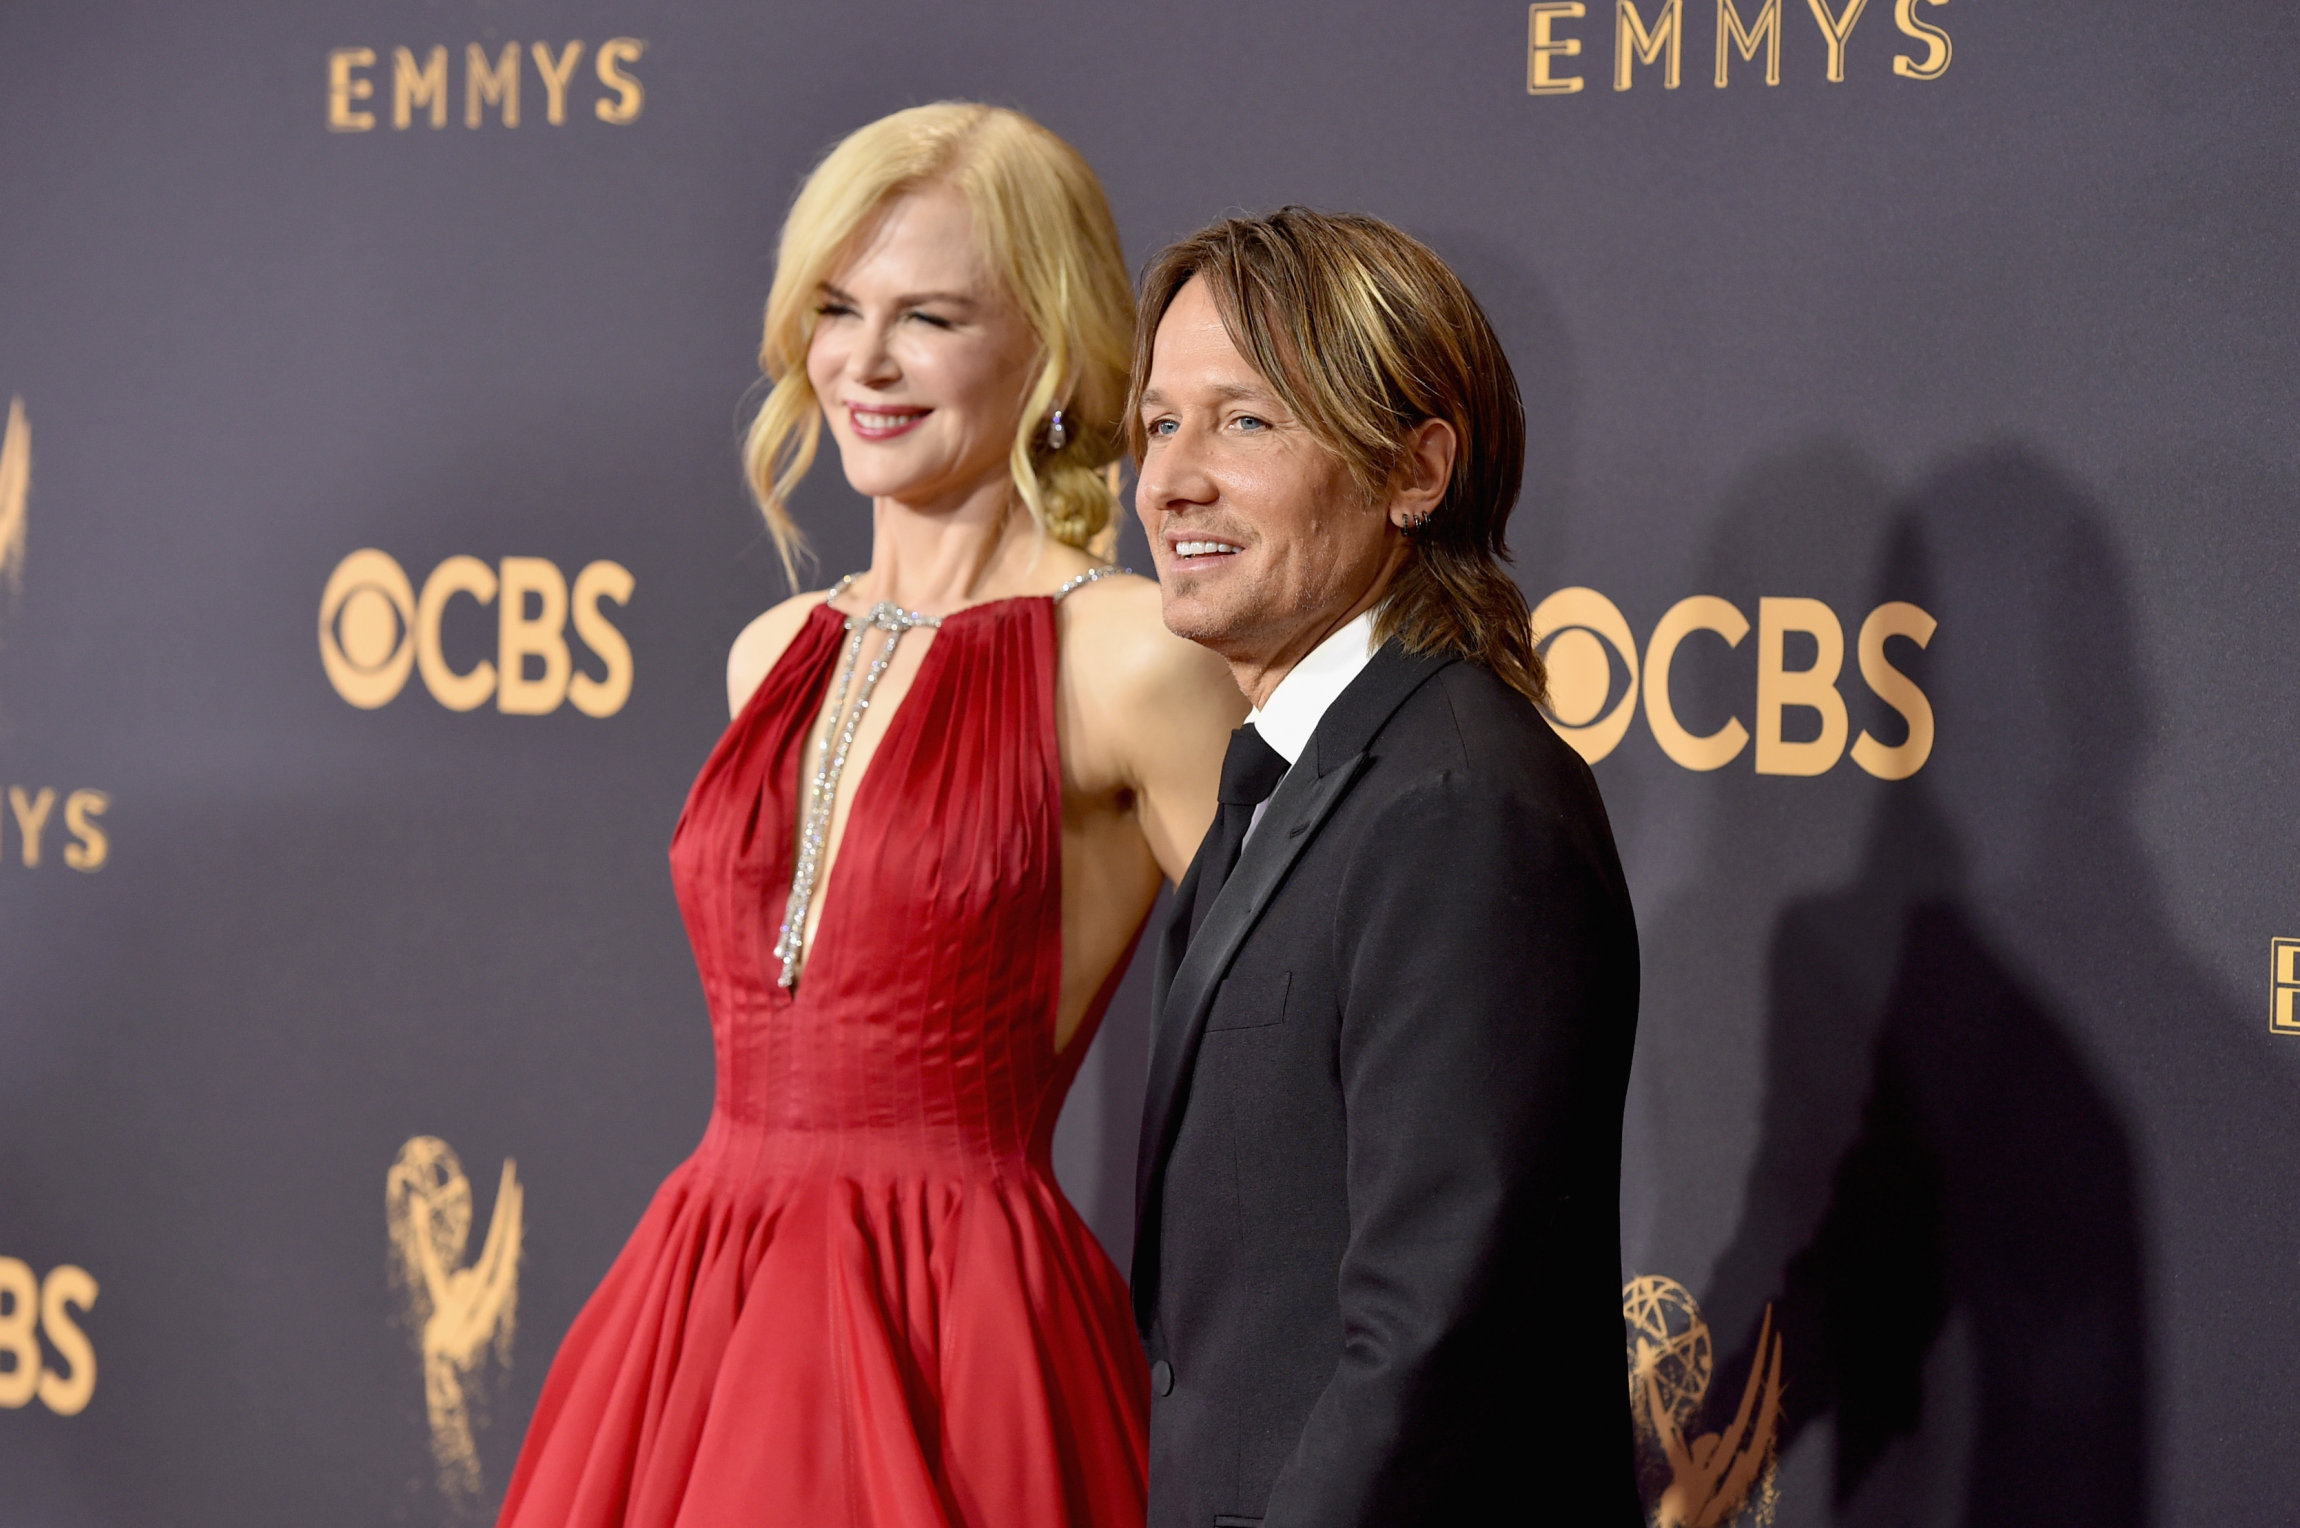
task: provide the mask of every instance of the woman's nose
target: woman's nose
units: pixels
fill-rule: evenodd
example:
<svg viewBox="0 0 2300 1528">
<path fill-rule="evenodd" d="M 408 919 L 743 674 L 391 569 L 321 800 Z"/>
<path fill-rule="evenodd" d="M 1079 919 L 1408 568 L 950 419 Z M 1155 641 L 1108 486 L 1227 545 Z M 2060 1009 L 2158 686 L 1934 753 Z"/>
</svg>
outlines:
<svg viewBox="0 0 2300 1528">
<path fill-rule="evenodd" d="M 867 325 L 848 359 L 849 374 L 858 382 L 872 386 L 885 386 L 901 377 L 901 369 L 892 349 L 890 331 L 885 325 Z"/>
</svg>

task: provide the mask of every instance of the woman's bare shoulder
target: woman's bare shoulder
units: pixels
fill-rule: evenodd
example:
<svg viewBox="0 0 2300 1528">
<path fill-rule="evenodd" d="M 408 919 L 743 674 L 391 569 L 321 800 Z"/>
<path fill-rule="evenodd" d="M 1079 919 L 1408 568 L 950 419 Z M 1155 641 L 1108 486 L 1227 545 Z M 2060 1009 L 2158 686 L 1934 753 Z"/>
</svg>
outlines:
<svg viewBox="0 0 2300 1528">
<path fill-rule="evenodd" d="M 730 715 L 738 715 L 815 609 L 832 592 L 826 589 L 799 594 L 774 606 L 749 622 L 735 638 L 727 660 L 727 681 Z"/>
<path fill-rule="evenodd" d="M 1159 587 L 1153 579 L 1122 571 L 1080 586 L 1063 598 L 1066 659 L 1100 680 L 1113 680 L 1139 665 L 1174 661 L 1176 639 L 1164 628 Z"/>
<path fill-rule="evenodd" d="M 1138 715 L 1184 707 L 1187 711 L 1225 718 L 1234 707 L 1242 716 L 1243 704 L 1227 665 L 1206 649 L 1172 634 L 1164 624 L 1159 586 L 1153 579 L 1122 573 L 1078 589 L 1065 600 L 1069 625 L 1065 656 L 1086 688 L 1117 709 Z"/>
</svg>

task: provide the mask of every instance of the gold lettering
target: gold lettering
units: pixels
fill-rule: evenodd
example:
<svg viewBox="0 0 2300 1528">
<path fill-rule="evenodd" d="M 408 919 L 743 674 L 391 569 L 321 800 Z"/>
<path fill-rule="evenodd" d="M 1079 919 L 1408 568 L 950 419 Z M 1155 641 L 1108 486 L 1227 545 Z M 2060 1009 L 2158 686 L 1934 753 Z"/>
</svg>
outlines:
<svg viewBox="0 0 2300 1528">
<path fill-rule="evenodd" d="M 394 50 L 394 128 L 405 131 L 411 124 L 413 109 L 428 105 L 431 126 L 436 130 L 445 127 L 447 106 L 447 51 L 444 45 L 434 45 L 424 65 L 418 69 L 412 51 L 402 46 Z"/>
<path fill-rule="evenodd" d="M 42 1323 L 48 1339 L 69 1368 L 65 1374 L 50 1370 L 38 1379 L 38 1396 L 51 1412 L 61 1416 L 76 1416 L 90 1402 L 96 1382 L 96 1361 L 91 1342 L 69 1313 L 72 1306 L 86 1312 L 98 1296 L 98 1284 L 84 1269 L 66 1263 L 51 1270 L 42 1288 Z"/>
<path fill-rule="evenodd" d="M 483 658 L 469 673 L 459 674 L 449 666 L 442 647 L 441 628 L 446 603 L 457 594 L 467 594 L 483 606 L 495 600 L 499 583 L 494 570 L 477 558 L 458 554 L 441 563 L 427 579 L 418 602 L 416 622 L 417 662 L 426 686 L 443 707 L 464 712 L 482 705 L 496 691 L 496 666 Z"/>
<path fill-rule="evenodd" d="M 22 786 L 10 786 L 8 792 L 9 802 L 18 826 L 20 857 L 25 868 L 37 868 L 41 861 L 44 829 L 54 804 L 56 792 L 52 787 L 43 787 L 35 798 L 28 798 Z"/>
<path fill-rule="evenodd" d="M 1897 636 L 1913 640 L 1920 649 L 1927 646 L 1938 625 L 1933 617 L 1921 608 L 1907 602 L 1890 602 L 1876 608 L 1863 623 L 1857 639 L 1859 668 L 1869 688 L 1905 719 L 1908 738 L 1900 746 L 1883 746 L 1865 728 L 1850 750 L 1854 761 L 1868 773 L 1885 780 L 1906 779 L 1924 766 L 1935 742 L 1935 719 L 1928 699 L 1908 677 L 1891 666 L 1883 649 L 1887 639 Z"/>
<path fill-rule="evenodd" d="M 1918 0 L 1896 0 L 1895 24 L 1902 33 L 1925 44 L 1928 51 L 1924 62 L 1919 63 L 1906 55 L 1895 55 L 1894 70 L 1897 76 L 1919 80 L 1934 80 L 1946 73 L 1951 61 L 1953 45 L 1946 31 L 1918 18 L 1917 11 Z M 1948 0 L 1924 0 L 1928 4 L 1943 5 Z"/>
<path fill-rule="evenodd" d="M 0 1375 L 0 1408 L 15 1409 L 27 1405 L 38 1389 L 42 1358 L 37 1335 L 38 1285 L 29 1266 L 16 1258 L 0 1257 L 0 1354 L 13 1356 L 13 1367 Z"/>
<path fill-rule="evenodd" d="M 372 112 L 354 109 L 352 103 L 373 96 L 373 81 L 354 77 L 354 71 L 374 66 L 375 54 L 369 47 L 332 49 L 328 56 L 328 129 L 333 132 L 365 132 L 375 126 Z"/>
<path fill-rule="evenodd" d="M 1826 40 L 1828 49 L 1827 80 L 1840 84 L 1845 78 L 1844 68 L 1846 42 L 1865 8 L 1866 0 L 1847 0 L 1842 16 L 1832 16 L 1827 0 L 1808 0 L 1809 7 Z"/>
<path fill-rule="evenodd" d="M 111 804 L 107 793 L 90 789 L 77 789 L 67 797 L 65 807 L 65 825 L 75 841 L 64 846 L 63 854 L 67 866 L 89 874 L 99 870 L 108 862 L 108 836 L 93 819 L 103 814 Z"/>
<path fill-rule="evenodd" d="M 1765 0 L 1754 27 L 1745 29 L 1733 0 L 1717 0 L 1717 28 L 1715 66 L 1715 86 L 1721 89 L 1728 87 L 1730 52 L 1737 48 L 1743 60 L 1754 62 L 1760 41 L 1766 44 L 1765 84 L 1777 87 L 1780 76 L 1780 0 Z"/>
<path fill-rule="evenodd" d="M 466 47 L 466 126 L 475 129 L 482 125 L 485 104 L 500 104 L 502 126 L 515 129 L 519 124 L 519 95 L 520 61 L 518 45 L 514 42 L 506 43 L 492 68 L 481 45 L 473 41 Z"/>
<path fill-rule="evenodd" d="M 563 125 L 565 120 L 565 90 L 584 46 L 580 40 L 567 42 L 561 55 L 554 62 L 550 49 L 541 41 L 533 43 L 530 50 L 547 92 L 546 121 L 551 126 Z"/>
<path fill-rule="evenodd" d="M 1553 75 L 1551 60 L 1555 57 L 1577 57 L 1583 46 L 1579 38 L 1554 38 L 1552 28 L 1558 19 L 1574 20 L 1586 16 L 1584 0 L 1544 0 L 1530 6 L 1527 90 L 1530 94 L 1547 95 L 1578 93 L 1585 86 L 1582 77 Z"/>
<path fill-rule="evenodd" d="M 568 611 L 568 590 L 564 577 L 552 562 L 540 558 L 506 557 L 501 562 L 497 704 L 507 714 L 541 715 L 556 709 L 566 695 L 571 669 L 571 655 L 563 633 Z M 543 672 L 532 680 L 525 674 L 525 659 L 539 658 Z M 527 597 L 534 594 L 539 608 L 533 618 L 527 614 Z"/>
<path fill-rule="evenodd" d="M 575 672 L 569 681 L 568 699 L 581 713 L 601 718 L 617 713 L 627 702 L 634 680 L 634 664 L 628 641 L 598 608 L 601 598 L 626 606 L 636 584 L 631 572 L 612 561 L 596 561 L 583 568 L 575 580 L 572 597 L 572 619 L 578 635 L 604 662 L 605 678 L 595 681 L 587 673 Z"/>
<path fill-rule="evenodd" d="M 1684 768 L 1703 772 L 1720 768 L 1738 756 L 1747 745 L 1749 734 L 1738 718 L 1730 718 L 1723 727 L 1708 736 L 1696 736 L 1685 729 L 1676 717 L 1668 688 L 1672 662 L 1679 644 L 1693 631 L 1708 631 L 1723 636 L 1729 647 L 1738 646 L 1750 626 L 1745 616 L 1728 601 L 1712 596 L 1694 596 L 1678 602 L 1662 617 L 1649 640 L 1643 677 L 1645 710 L 1651 732 L 1667 756 Z"/>
<path fill-rule="evenodd" d="M 620 66 L 635 63 L 642 55 L 647 44 L 642 40 L 619 36 L 601 45 L 595 59 L 595 71 L 601 84 L 617 92 L 619 99 L 613 103 L 602 97 L 594 106 L 598 120 L 614 125 L 624 125 L 636 119 L 643 108 L 644 92 L 641 83 L 635 77 L 623 72 Z"/>
<path fill-rule="evenodd" d="M 1676 89 L 1680 82 L 1682 27 L 1682 0 L 1666 0 L 1652 29 L 1648 31 L 1633 0 L 1617 0 L 1616 52 L 1614 89 L 1624 92 L 1632 87 L 1634 66 L 1638 63 L 1652 64 L 1665 53 L 1663 84 L 1665 89 Z"/>
<path fill-rule="evenodd" d="M 1841 626 L 1827 606 L 1816 599 L 1767 597 L 1760 600 L 1755 770 L 1764 775 L 1816 776 L 1830 770 L 1844 751 L 1849 724 L 1847 709 L 1834 683 L 1841 670 L 1844 646 Z M 1783 737 L 1783 713 L 1790 707 L 1817 711 L 1821 718 L 1821 735 L 1812 741 L 1790 742 Z M 1785 668 L 1785 635 L 1794 629 L 1814 636 L 1817 649 L 1815 663 L 1808 669 L 1792 671 Z"/>
</svg>

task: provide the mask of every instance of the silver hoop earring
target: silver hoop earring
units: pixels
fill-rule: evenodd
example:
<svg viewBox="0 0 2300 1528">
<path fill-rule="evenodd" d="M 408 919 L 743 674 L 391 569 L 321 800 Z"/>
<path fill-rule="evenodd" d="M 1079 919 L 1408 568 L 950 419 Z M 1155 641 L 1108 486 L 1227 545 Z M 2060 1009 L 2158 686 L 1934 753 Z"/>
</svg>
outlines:
<svg viewBox="0 0 2300 1528">
<path fill-rule="evenodd" d="M 1068 437 L 1063 409 L 1057 407 L 1053 412 L 1048 426 L 1047 437 L 1050 450 L 1054 452 L 1060 452 L 1067 443 Z"/>
</svg>

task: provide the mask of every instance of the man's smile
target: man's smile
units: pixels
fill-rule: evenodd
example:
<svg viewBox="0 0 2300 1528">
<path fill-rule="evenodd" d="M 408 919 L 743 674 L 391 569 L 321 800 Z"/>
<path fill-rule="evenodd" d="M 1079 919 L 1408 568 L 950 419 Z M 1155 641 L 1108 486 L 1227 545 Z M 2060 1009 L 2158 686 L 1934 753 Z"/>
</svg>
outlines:
<svg viewBox="0 0 2300 1528">
<path fill-rule="evenodd" d="M 1243 547 L 1238 543 L 1220 538 L 1201 535 L 1190 537 L 1169 537 L 1168 542 L 1172 555 L 1174 568 L 1178 571 L 1194 570 L 1211 566 L 1242 551 Z"/>
</svg>

